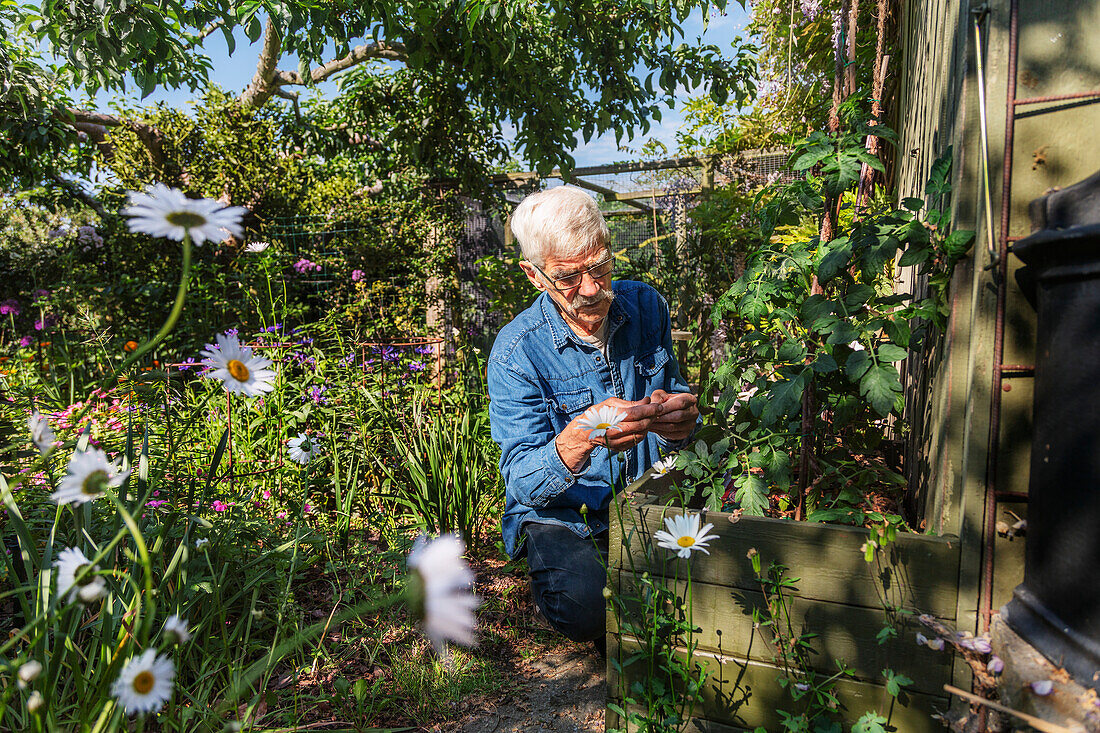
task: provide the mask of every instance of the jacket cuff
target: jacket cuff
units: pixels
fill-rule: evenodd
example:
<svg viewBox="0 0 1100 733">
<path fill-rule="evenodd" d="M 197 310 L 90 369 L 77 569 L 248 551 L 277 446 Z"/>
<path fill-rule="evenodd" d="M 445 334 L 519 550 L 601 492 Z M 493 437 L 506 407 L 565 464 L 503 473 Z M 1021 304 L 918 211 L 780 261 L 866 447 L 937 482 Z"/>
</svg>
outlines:
<svg viewBox="0 0 1100 733">
<path fill-rule="evenodd" d="M 540 487 L 531 493 L 531 499 L 534 506 L 545 506 L 556 496 L 564 491 L 576 482 L 576 476 L 570 472 L 561 459 L 557 451 L 555 441 L 551 440 L 547 445 L 540 449 L 542 454 L 540 461 L 545 478 Z"/>
</svg>

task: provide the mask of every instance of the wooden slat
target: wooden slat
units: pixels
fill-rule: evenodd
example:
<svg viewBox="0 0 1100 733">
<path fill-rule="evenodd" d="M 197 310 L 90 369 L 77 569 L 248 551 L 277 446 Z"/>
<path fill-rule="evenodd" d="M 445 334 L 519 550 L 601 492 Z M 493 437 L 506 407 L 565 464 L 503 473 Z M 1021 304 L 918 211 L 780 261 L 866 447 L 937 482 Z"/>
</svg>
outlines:
<svg viewBox="0 0 1100 733">
<path fill-rule="evenodd" d="M 919 628 L 919 623 L 899 630 L 899 635 L 879 645 L 876 636 L 885 623 L 881 610 L 796 598 L 791 598 L 792 624 L 796 634 L 805 632 L 819 634 L 809 643 L 819 653 L 809 658 L 811 667 L 828 675 L 836 671 L 835 660 L 841 660 L 862 680 L 881 683 L 883 669 L 890 668 L 915 680 L 913 690 L 936 695 L 941 693 L 943 684 L 951 682 L 951 655 L 915 645 L 915 633 Z M 753 629 L 752 609 L 765 609 L 763 593 L 692 581 L 692 623 L 702 630 L 694 637 L 700 648 L 724 655 L 770 663 L 774 662 L 776 655 L 770 632 Z M 611 579 L 623 599 L 637 596 L 635 576 L 623 572 L 620 577 Z M 687 583 L 668 581 L 677 588 L 678 597 L 682 599 Z M 608 628 L 618 630 L 619 619 L 610 618 Z"/>
<path fill-rule="evenodd" d="M 759 726 L 769 731 L 782 731 L 782 721 L 777 711 L 792 713 L 802 710 L 805 701 L 794 701 L 790 694 L 777 683 L 783 672 L 774 666 L 706 652 L 697 652 L 693 657 L 704 664 L 709 674 L 703 693 L 703 699 L 692 712 L 694 717 L 749 731 Z M 890 729 L 908 733 L 942 733 L 943 726 L 931 716 L 947 708 L 948 702 L 945 697 L 904 691 L 895 702 L 885 691 L 884 687 L 857 681 L 842 680 L 837 682 L 834 691 L 842 707 L 839 718 L 850 726 L 867 711 L 874 710 L 888 718 Z M 621 699 L 622 684 L 629 684 L 642 670 L 639 664 L 624 670 L 625 680 L 612 671 L 608 677 L 609 695 L 614 699 Z M 639 648 L 636 641 L 623 636 L 622 647 L 609 648 L 609 657 L 613 654 L 626 656 Z M 700 726 L 700 730 L 720 730 Z"/>
<path fill-rule="evenodd" d="M 679 509 L 649 504 L 637 507 L 632 512 L 624 509 L 621 519 L 616 511 L 611 520 L 624 522 L 620 535 L 629 547 L 620 560 L 625 570 L 646 571 L 668 577 L 686 574 L 688 562 L 697 581 L 756 591 L 759 586 L 746 555 L 750 548 L 758 550 L 765 569 L 772 563 L 787 565 L 789 577 L 797 577 L 800 597 L 879 609 L 885 603 L 949 620 L 954 619 L 957 607 L 958 542 L 954 539 L 904 533 L 883 553 L 887 558 L 868 565 L 860 549 L 870 536 L 868 529 L 747 516 L 732 524 L 728 513 L 712 512 L 705 517 L 719 537 L 708 544 L 709 556 L 696 551 L 689 560 L 677 560 L 669 551 L 656 547 L 652 534 L 663 527 L 663 517 L 681 513 Z"/>
</svg>

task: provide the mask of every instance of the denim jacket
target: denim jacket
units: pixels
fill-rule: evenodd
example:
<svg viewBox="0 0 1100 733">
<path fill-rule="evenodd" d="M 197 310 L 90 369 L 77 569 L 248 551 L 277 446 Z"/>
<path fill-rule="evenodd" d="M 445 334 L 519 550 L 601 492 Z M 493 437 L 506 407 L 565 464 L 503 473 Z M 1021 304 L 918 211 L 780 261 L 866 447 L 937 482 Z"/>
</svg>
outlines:
<svg viewBox="0 0 1100 733">
<path fill-rule="evenodd" d="M 608 364 L 599 349 L 582 341 L 565 322 L 546 292 L 502 329 L 495 342 L 487 365 L 492 437 L 501 446 L 500 468 L 507 488 L 502 530 L 506 551 L 513 557 L 521 553 L 522 526 L 529 521 L 565 525 L 581 537 L 606 531 L 612 484 L 618 491 L 642 475 L 664 453 L 679 447 L 652 433 L 636 447 L 616 454 L 597 446 L 577 475 L 572 474 L 558 456 L 554 439 L 572 419 L 608 397 L 637 401 L 660 389 L 670 392 L 689 392 L 672 349 L 670 316 L 667 302 L 651 287 L 640 282 L 618 281 L 612 285 L 616 297 L 609 308 Z M 585 518 L 578 512 L 583 503 L 589 510 Z"/>
</svg>

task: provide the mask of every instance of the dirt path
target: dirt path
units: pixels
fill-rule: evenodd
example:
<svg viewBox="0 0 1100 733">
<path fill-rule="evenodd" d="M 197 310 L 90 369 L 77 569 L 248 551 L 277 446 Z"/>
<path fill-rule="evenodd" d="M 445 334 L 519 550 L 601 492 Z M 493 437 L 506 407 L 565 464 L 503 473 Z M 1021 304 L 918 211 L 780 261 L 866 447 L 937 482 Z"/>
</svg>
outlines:
<svg viewBox="0 0 1100 733">
<path fill-rule="evenodd" d="M 559 733 L 573 733 L 604 730 L 604 709 L 606 697 L 605 662 L 590 646 L 566 642 L 548 649 L 545 653 L 517 663 L 515 671 L 518 682 L 510 700 L 503 700 L 492 708 L 473 712 L 447 726 L 445 730 L 463 733 L 518 733 L 552 731 Z"/>
</svg>

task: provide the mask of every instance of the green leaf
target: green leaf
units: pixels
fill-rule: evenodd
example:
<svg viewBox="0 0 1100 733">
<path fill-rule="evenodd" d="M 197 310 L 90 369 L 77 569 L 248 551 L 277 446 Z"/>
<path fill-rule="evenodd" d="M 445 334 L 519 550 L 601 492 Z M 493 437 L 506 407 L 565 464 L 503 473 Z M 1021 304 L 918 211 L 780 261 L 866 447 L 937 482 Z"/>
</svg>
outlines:
<svg viewBox="0 0 1100 733">
<path fill-rule="evenodd" d="M 902 674 L 896 674 L 890 669 L 886 669 L 882 671 L 886 681 L 886 688 L 888 693 L 893 697 L 897 697 L 901 690 L 901 688 L 912 684 L 913 680 Z"/>
<path fill-rule="evenodd" d="M 746 472 L 737 479 L 735 497 L 746 514 L 757 516 L 763 516 L 770 504 L 768 497 L 768 485 L 764 477 L 754 473 Z"/>
<path fill-rule="evenodd" d="M 834 313 L 835 305 L 820 294 L 815 294 L 808 297 L 801 305 L 800 310 L 803 322 L 812 324 L 823 317 Z"/>
<path fill-rule="evenodd" d="M 859 338 L 860 333 L 852 324 L 845 320 L 837 322 L 831 333 L 826 340 L 826 343 L 834 345 L 839 344 L 847 344 Z"/>
<path fill-rule="evenodd" d="M 873 711 L 867 711 L 855 724 L 852 729 L 852 733 L 886 733 L 885 725 L 889 722 L 887 719 L 882 717 Z"/>
<path fill-rule="evenodd" d="M 879 361 L 892 362 L 896 362 L 904 360 L 908 354 L 906 350 L 893 344 L 881 344 L 877 350 L 876 356 Z"/>
<path fill-rule="evenodd" d="M 912 197 L 905 197 L 901 203 L 902 207 L 915 213 L 921 210 L 924 205 L 924 200 Z"/>
<path fill-rule="evenodd" d="M 931 248 L 926 246 L 910 246 L 904 253 L 898 261 L 899 266 L 906 267 L 921 264 L 928 260 L 932 253 Z"/>
<path fill-rule="evenodd" d="M 832 355 L 824 351 L 816 353 L 816 358 L 810 365 L 813 370 L 818 373 L 828 373 L 838 370 L 838 365 Z"/>
<path fill-rule="evenodd" d="M 827 283 L 841 271 L 846 268 L 850 259 L 852 247 L 850 240 L 845 236 L 829 243 L 827 253 L 820 260 L 817 270 L 819 280 L 823 283 Z"/>
<path fill-rule="evenodd" d="M 766 426 L 772 424 L 782 417 L 792 413 L 798 406 L 808 378 L 809 370 L 805 370 L 796 377 L 787 381 L 777 383 L 768 390 L 768 398 L 760 418 Z"/>
<path fill-rule="evenodd" d="M 971 230 L 956 230 L 947 236 L 943 244 L 943 248 L 945 253 L 949 258 L 956 259 L 965 255 L 970 248 L 975 236 L 975 232 Z"/>
<path fill-rule="evenodd" d="M 806 347 L 801 341 L 793 340 L 788 340 L 783 343 L 778 350 L 777 355 L 777 359 L 785 362 L 798 363 L 804 360 L 807 352 Z"/>
<path fill-rule="evenodd" d="M 880 364 L 870 368 L 860 381 L 860 393 L 876 412 L 883 416 L 887 415 L 894 408 L 896 399 L 902 392 L 899 375 L 895 367 L 888 364 Z"/>
<path fill-rule="evenodd" d="M 872 363 L 872 359 L 870 353 L 866 350 L 852 351 L 852 353 L 847 359 L 845 365 L 845 371 L 850 381 L 855 382 L 863 376 Z"/>
<path fill-rule="evenodd" d="M 952 162 L 952 148 L 949 146 L 942 156 L 934 163 L 930 171 L 929 178 L 925 190 L 926 197 L 939 196 L 950 192 L 950 185 L 949 180 Z"/>
</svg>

